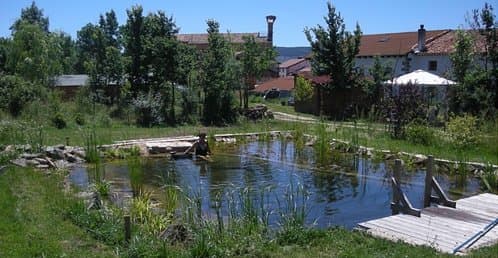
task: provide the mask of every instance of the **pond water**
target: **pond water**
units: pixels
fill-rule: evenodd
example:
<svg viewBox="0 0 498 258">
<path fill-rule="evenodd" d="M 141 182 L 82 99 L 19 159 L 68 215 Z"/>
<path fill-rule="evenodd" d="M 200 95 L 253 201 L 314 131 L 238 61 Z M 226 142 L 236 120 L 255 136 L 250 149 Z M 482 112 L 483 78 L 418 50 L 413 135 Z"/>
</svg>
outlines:
<svg viewBox="0 0 498 258">
<path fill-rule="evenodd" d="M 292 141 L 271 141 L 269 142 L 251 142 L 240 145 L 233 145 L 216 150 L 212 162 L 201 162 L 188 159 L 171 160 L 167 159 L 147 159 L 143 164 L 144 174 L 143 183 L 146 188 L 158 193 L 164 184 L 176 185 L 185 191 L 202 199 L 202 212 L 211 217 L 215 211 L 213 206 L 220 196 L 228 196 L 235 191 L 248 189 L 256 207 L 262 207 L 271 213 L 270 222 L 274 223 L 279 221 L 278 210 L 287 210 L 290 196 L 303 198 L 302 194 L 297 197 L 298 189 L 303 189 L 306 197 L 305 208 L 307 213 L 306 220 L 308 225 L 313 224 L 320 228 L 332 226 L 343 226 L 347 228 L 353 228 L 360 222 L 391 215 L 390 205 L 392 194 L 390 179 L 394 162 L 376 161 L 347 154 L 331 154 L 330 158 L 332 162 L 326 166 L 316 166 L 313 148 L 307 147 L 297 152 Z M 479 193 L 480 188 L 478 179 L 470 177 L 463 178 L 435 172 L 435 176 L 445 192 L 454 200 Z M 425 170 L 405 168 L 401 175 L 402 188 L 415 208 L 422 208 Z M 105 165 L 105 179 L 112 182 L 113 191 L 131 194 L 130 170 L 126 162 L 114 162 Z M 86 168 L 78 168 L 71 172 L 70 178 L 73 183 L 81 187 L 87 187 L 90 181 Z M 227 198 L 222 198 L 221 209 L 226 216 L 229 206 Z"/>
</svg>

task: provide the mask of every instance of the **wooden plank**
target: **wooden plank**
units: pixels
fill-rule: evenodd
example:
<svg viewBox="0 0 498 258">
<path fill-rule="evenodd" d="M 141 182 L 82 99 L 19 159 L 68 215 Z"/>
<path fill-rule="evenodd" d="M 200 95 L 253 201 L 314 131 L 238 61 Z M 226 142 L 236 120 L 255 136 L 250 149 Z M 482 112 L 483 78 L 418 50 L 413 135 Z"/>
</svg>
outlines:
<svg viewBox="0 0 498 258">
<path fill-rule="evenodd" d="M 404 225 L 399 225 L 401 224 L 395 225 L 395 224 L 379 221 L 371 224 L 379 228 L 389 229 L 394 232 L 399 232 L 398 235 L 404 235 L 408 237 L 411 237 L 433 243 L 435 239 L 439 241 L 440 244 L 444 244 L 448 246 L 452 246 L 459 242 L 454 240 L 450 237 L 444 237 L 442 236 L 438 238 L 438 235 L 433 232 L 424 232 L 417 228 L 412 226 L 408 227 L 399 227 Z"/>
<path fill-rule="evenodd" d="M 465 205 L 465 206 L 462 205 L 459 209 L 459 210 L 466 211 L 473 214 L 477 216 L 482 216 L 488 219 L 489 220 L 495 219 L 498 215 L 498 213 L 496 212 L 491 211 L 487 209 L 481 208 L 483 207 L 469 206 Z M 496 204 L 497 206 L 498 204 L 498 203 Z"/>
<path fill-rule="evenodd" d="M 459 202 L 459 205 L 463 207 L 471 207 L 476 209 L 485 211 L 492 214 L 498 214 L 498 202 L 494 203 L 484 203 L 474 202 L 470 200 L 461 200 L 463 201 Z"/>
<path fill-rule="evenodd" d="M 431 242 L 432 239 L 422 235 L 416 234 L 407 234 L 407 232 L 392 227 L 388 224 L 382 224 L 372 223 L 372 226 L 374 226 L 374 231 L 384 230 L 397 237 L 397 238 L 409 243 L 413 243 L 419 245 L 427 245 L 427 246 L 439 248 L 443 250 L 448 250 L 452 249 L 455 245 L 454 243 L 448 243 L 445 241 Z M 366 231 L 368 232 L 372 232 L 372 228 Z"/>
</svg>

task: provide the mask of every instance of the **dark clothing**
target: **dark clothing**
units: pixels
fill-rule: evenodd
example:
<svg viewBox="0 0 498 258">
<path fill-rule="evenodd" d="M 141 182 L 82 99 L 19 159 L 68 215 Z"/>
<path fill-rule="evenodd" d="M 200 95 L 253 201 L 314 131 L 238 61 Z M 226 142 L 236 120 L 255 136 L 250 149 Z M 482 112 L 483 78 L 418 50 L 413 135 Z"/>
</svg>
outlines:
<svg viewBox="0 0 498 258">
<path fill-rule="evenodd" d="M 210 150 L 207 142 L 206 141 L 202 142 L 198 141 L 196 142 L 195 153 L 197 155 L 205 156 L 208 155 L 210 152 Z"/>
</svg>

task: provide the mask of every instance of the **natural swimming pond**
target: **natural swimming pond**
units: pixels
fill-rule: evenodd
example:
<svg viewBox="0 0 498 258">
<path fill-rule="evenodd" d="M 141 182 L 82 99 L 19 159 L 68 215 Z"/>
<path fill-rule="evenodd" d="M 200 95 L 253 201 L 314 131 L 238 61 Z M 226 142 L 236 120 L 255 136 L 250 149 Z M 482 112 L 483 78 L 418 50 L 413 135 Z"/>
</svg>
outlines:
<svg viewBox="0 0 498 258">
<path fill-rule="evenodd" d="M 350 154 L 330 153 L 330 163 L 322 166 L 316 164 L 313 147 L 306 147 L 298 152 L 292 141 L 251 142 L 243 144 L 229 145 L 216 149 L 212 162 L 183 159 L 174 160 L 163 158 L 148 159 L 141 163 L 144 175 L 141 182 L 146 189 L 159 193 L 164 185 L 176 185 L 190 196 L 195 196 L 199 198 L 204 216 L 213 216 L 216 211 L 215 206 L 226 216 L 232 207 L 229 202 L 239 200 L 242 192 L 246 192 L 256 209 L 267 211 L 270 223 L 277 223 L 282 212 L 288 211 L 294 208 L 304 208 L 306 212 L 306 224 L 323 228 L 336 225 L 351 228 L 363 221 L 387 216 L 391 214 L 390 206 L 392 191 L 390 179 L 393 165 L 392 161 L 366 159 Z M 435 172 L 435 176 L 443 189 L 452 200 L 480 193 L 479 179 L 469 176 L 463 178 Z M 422 208 L 423 198 L 425 171 L 417 168 L 405 168 L 401 175 L 402 188 L 415 208 Z M 125 162 L 106 163 L 103 175 L 106 180 L 112 182 L 113 191 L 131 195 L 130 170 L 129 163 Z M 87 187 L 92 180 L 86 168 L 78 168 L 71 172 L 70 178 L 73 183 L 81 187 Z"/>
</svg>

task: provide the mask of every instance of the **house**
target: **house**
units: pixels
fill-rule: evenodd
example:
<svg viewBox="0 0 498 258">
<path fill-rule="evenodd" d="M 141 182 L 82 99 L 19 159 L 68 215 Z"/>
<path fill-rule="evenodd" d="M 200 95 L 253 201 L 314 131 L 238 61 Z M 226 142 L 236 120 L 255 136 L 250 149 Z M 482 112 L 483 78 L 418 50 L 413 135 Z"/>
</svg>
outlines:
<svg viewBox="0 0 498 258">
<path fill-rule="evenodd" d="M 267 35 L 263 35 L 260 33 L 220 33 L 225 39 L 237 47 L 238 46 L 240 47 L 244 42 L 244 38 L 248 36 L 253 36 L 258 44 L 268 47 L 273 47 L 273 26 L 277 16 L 271 15 L 266 16 L 267 26 Z M 210 34 L 204 33 L 198 34 L 178 34 L 176 39 L 181 42 L 192 45 L 201 50 L 207 49 L 208 45 L 208 35 Z"/>
<path fill-rule="evenodd" d="M 90 79 L 89 75 L 85 74 L 72 74 L 68 75 L 59 75 L 54 78 L 54 90 L 61 92 L 62 98 L 67 100 L 75 97 L 79 90 L 86 86 L 90 85 Z M 110 97 L 111 101 L 116 98 L 120 95 L 120 90 L 119 83 L 115 81 L 111 81 L 104 90 L 105 92 L 105 96 Z"/>
<path fill-rule="evenodd" d="M 285 97 L 289 97 L 294 87 L 294 77 L 292 76 L 288 76 L 284 77 L 281 77 L 269 80 L 261 84 L 257 85 L 256 86 L 254 90 L 251 91 L 259 95 L 264 95 L 269 92 L 271 91 L 278 92 L 278 97 L 282 98 Z"/>
<path fill-rule="evenodd" d="M 279 65 L 279 77 L 284 77 L 293 75 L 297 74 L 300 70 L 310 67 L 310 63 L 308 59 L 304 58 L 294 58 L 286 61 L 280 64 Z"/>
<path fill-rule="evenodd" d="M 426 31 L 423 24 L 417 31 L 409 32 L 362 35 L 359 52 L 355 59 L 356 68 L 367 74 L 369 69 L 373 64 L 376 56 L 380 57 L 382 62 L 389 65 L 392 69 L 392 76 L 395 77 L 418 70 L 424 70 L 440 76 L 448 76 L 451 72 L 452 66 L 450 58 L 450 54 L 454 51 L 454 47 L 456 31 L 448 29 L 444 30 L 436 30 Z M 483 51 L 482 37 L 478 37 L 478 51 Z"/>
<path fill-rule="evenodd" d="M 71 75 L 62 75 L 55 77 L 54 82 L 54 89 L 61 92 L 63 99 L 70 99 L 74 98 L 78 91 L 84 86 L 89 84 L 89 76 L 85 74 L 73 74 Z"/>
</svg>

